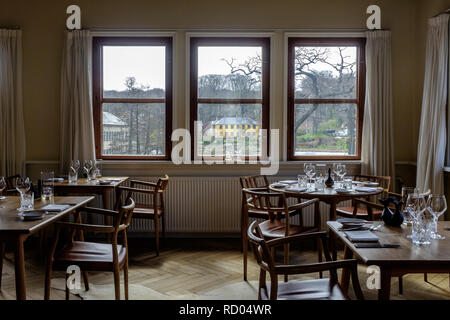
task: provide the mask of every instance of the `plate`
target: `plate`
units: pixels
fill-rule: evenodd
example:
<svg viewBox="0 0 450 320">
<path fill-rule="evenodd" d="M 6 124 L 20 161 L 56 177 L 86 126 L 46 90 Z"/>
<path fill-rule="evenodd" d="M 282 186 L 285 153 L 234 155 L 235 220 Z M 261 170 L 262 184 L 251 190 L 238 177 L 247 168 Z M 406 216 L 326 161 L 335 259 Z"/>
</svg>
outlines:
<svg viewBox="0 0 450 320">
<path fill-rule="evenodd" d="M 0 196 L 0 200 L 5 200 L 6 198 L 6 196 Z"/>
<path fill-rule="evenodd" d="M 296 186 L 298 187 L 290 186 L 292 187 L 288 187 L 287 190 L 298 192 L 304 192 L 308 190 L 308 188 L 304 187 L 300 187 Z"/>
<path fill-rule="evenodd" d="M 281 183 L 275 183 L 271 185 L 273 188 L 281 188 L 279 189 L 284 188 L 288 185 Z"/>
<path fill-rule="evenodd" d="M 288 184 L 296 184 L 299 182 L 296 180 L 282 180 L 284 181 L 279 181 L 279 183 Z"/>
<path fill-rule="evenodd" d="M 99 180 L 97 183 L 97 184 L 102 185 L 110 185 L 112 182 L 113 181 Z"/>
<path fill-rule="evenodd" d="M 366 182 L 365 181 L 364 186 L 371 187 L 378 187 L 379 185 L 379 183 L 377 182 Z"/>
<path fill-rule="evenodd" d="M 352 190 L 339 188 L 334 190 L 339 194 L 348 194 L 352 192 Z"/>
<path fill-rule="evenodd" d="M 24 221 L 31 221 L 38 220 L 42 219 L 44 214 L 46 214 L 42 211 L 30 211 L 26 212 L 23 212 L 19 213 L 19 215 L 22 219 Z"/>
</svg>

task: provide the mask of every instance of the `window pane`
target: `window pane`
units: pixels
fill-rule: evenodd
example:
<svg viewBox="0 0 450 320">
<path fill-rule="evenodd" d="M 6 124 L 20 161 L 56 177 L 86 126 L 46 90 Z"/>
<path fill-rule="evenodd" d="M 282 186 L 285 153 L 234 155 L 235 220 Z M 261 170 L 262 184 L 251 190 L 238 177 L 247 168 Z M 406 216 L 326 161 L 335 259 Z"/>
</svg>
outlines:
<svg viewBox="0 0 450 320">
<path fill-rule="evenodd" d="M 295 144 L 295 156 L 313 156 L 336 155 L 356 155 L 356 149 L 358 136 L 357 131 L 357 123 L 356 104 L 295 104 L 295 126 L 294 130 L 295 134 L 294 140 Z"/>
<path fill-rule="evenodd" d="M 249 99 L 259 99 L 262 97 L 261 84 L 262 62 L 262 47 L 231 47 L 233 46 L 218 47 L 200 46 L 198 49 L 198 98 L 226 98 Z"/>
<path fill-rule="evenodd" d="M 322 98 L 333 99 L 356 99 L 357 54 L 357 47 L 321 47 L 297 46 L 295 49 L 295 98 L 302 99 Z"/>
<path fill-rule="evenodd" d="M 261 155 L 261 142 L 260 131 L 262 123 L 262 108 L 261 104 L 229 104 L 225 105 L 215 104 L 198 104 L 198 121 L 202 121 L 203 144 L 200 135 L 198 138 L 198 146 L 202 146 L 204 156 L 213 155 L 225 155 L 229 158 L 236 156 L 254 156 Z"/>
<path fill-rule="evenodd" d="M 165 46 L 103 46 L 103 96 L 107 98 L 165 98 Z"/>
<path fill-rule="evenodd" d="M 102 125 L 103 147 L 102 154 L 107 155 L 131 155 L 164 156 L 165 152 L 165 104 L 156 104 L 116 103 L 106 103 L 101 106 L 103 111 L 102 118 Z"/>
</svg>

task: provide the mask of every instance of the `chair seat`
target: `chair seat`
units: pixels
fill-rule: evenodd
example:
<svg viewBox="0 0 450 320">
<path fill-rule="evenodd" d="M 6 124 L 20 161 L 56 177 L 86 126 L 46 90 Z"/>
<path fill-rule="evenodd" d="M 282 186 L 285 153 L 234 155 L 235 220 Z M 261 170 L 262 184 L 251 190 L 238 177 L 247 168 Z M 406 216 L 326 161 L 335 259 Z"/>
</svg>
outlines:
<svg viewBox="0 0 450 320">
<path fill-rule="evenodd" d="M 133 213 L 133 218 L 150 218 L 154 217 L 155 213 L 155 209 L 151 206 L 141 205 L 136 205 L 134 210 Z M 159 215 L 157 216 L 161 216 L 163 212 L 162 211 L 159 207 L 158 209 L 157 207 L 156 212 Z"/>
<path fill-rule="evenodd" d="M 337 215 L 347 217 L 353 217 L 353 213 L 354 207 L 352 206 L 350 207 L 342 207 L 336 208 L 336 211 Z M 357 214 L 357 218 L 367 218 L 368 216 L 367 208 L 363 206 L 358 206 Z M 378 209 L 373 209 L 372 212 L 372 216 L 374 220 L 378 220 L 381 219 L 382 211 Z"/>
<path fill-rule="evenodd" d="M 260 229 L 262 233 L 265 238 L 279 238 L 285 236 L 286 224 L 276 219 L 272 221 L 267 220 L 259 224 Z M 319 227 L 302 227 L 298 225 L 289 225 L 289 236 L 294 235 L 319 231 Z"/>
<path fill-rule="evenodd" d="M 333 286 L 332 290 L 330 290 L 330 279 L 316 279 L 312 280 L 291 280 L 288 282 L 279 282 L 278 285 L 277 300 L 348 300 L 340 288 L 337 284 Z M 270 284 L 268 284 L 267 292 L 264 288 L 260 289 L 261 299 L 264 300 L 269 300 L 268 292 L 270 292 Z"/>
<path fill-rule="evenodd" d="M 54 261 L 54 269 L 65 270 L 70 265 L 77 265 L 84 271 L 94 270 L 99 271 L 111 271 L 113 266 L 112 244 L 87 242 L 75 241 L 65 246 L 55 254 Z M 126 248 L 121 245 L 117 245 L 119 265 L 120 269 L 124 264 L 126 260 Z"/>
</svg>

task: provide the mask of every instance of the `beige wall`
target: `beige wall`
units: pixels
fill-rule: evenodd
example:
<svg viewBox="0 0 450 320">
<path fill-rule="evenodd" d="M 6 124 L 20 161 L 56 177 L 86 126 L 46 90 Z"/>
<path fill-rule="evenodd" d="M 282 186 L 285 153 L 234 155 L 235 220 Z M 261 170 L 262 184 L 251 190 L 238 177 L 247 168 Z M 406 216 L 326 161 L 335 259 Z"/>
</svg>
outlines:
<svg viewBox="0 0 450 320">
<path fill-rule="evenodd" d="M 395 160 L 400 161 L 415 161 L 421 90 L 423 78 L 424 45 L 426 29 L 426 18 L 450 6 L 450 0 L 387 0 L 383 1 L 361 0 L 316 0 L 312 1 L 298 0 L 238 0 L 156 0 L 152 1 L 136 0 L 83 0 L 79 1 L 45 0 L 36 1 L 14 0 L 0 0 L 0 26 L 20 26 L 23 30 L 24 65 L 24 104 L 27 133 L 27 160 L 59 160 L 59 100 L 60 64 L 66 15 L 65 11 L 68 4 L 79 4 L 82 10 L 82 25 L 87 28 L 142 29 L 165 30 L 198 29 L 204 30 L 219 29 L 263 30 L 348 29 L 364 29 L 367 16 L 365 12 L 368 5 L 377 4 L 382 8 L 382 27 L 392 30 L 393 78 L 395 138 Z M 283 58 L 283 32 L 277 31 L 274 37 L 274 76 L 272 85 L 275 90 L 272 99 L 272 127 L 283 127 L 284 81 Z M 177 56 L 177 63 L 175 108 L 176 114 L 174 127 L 183 127 L 185 123 L 185 57 Z M 179 31 L 177 43 L 181 53 L 184 48 L 184 32 Z"/>
</svg>

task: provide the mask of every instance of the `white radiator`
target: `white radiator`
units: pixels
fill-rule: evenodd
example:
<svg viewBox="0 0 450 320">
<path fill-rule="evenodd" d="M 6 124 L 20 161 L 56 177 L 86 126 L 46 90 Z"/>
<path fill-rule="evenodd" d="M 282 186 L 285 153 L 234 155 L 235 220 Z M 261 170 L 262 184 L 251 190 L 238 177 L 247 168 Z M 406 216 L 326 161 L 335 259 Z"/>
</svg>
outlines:
<svg viewBox="0 0 450 320">
<path fill-rule="evenodd" d="M 240 233 L 241 191 L 239 177 L 170 177 L 168 188 L 165 194 L 166 214 L 166 233 L 175 233 L 192 234 L 199 233 Z M 153 220 L 134 219 L 128 232 L 143 232 L 154 231 Z M 329 206 L 321 203 L 320 207 L 322 219 L 322 229 L 326 228 L 326 224 L 329 214 Z M 313 207 L 304 210 L 305 220 L 305 225 L 312 225 L 313 221 Z M 135 199 L 138 203 L 144 201 L 147 203 L 151 201 L 151 197 L 144 195 L 140 195 Z M 139 180 L 155 181 L 158 178 L 152 177 L 138 177 Z M 298 223 L 298 216 L 293 221 L 293 223 Z M 271 180 L 278 180 L 281 178 L 272 178 Z"/>
</svg>

